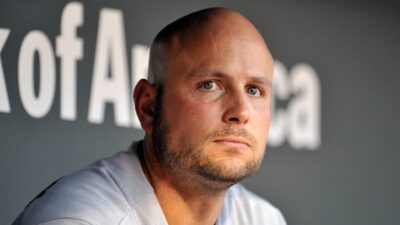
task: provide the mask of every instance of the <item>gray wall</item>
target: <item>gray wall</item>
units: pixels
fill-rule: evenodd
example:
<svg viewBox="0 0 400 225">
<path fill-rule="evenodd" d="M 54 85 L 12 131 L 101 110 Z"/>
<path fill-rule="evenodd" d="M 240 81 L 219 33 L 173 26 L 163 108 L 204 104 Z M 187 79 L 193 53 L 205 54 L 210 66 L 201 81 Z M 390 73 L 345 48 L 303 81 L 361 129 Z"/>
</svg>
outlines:
<svg viewBox="0 0 400 225">
<path fill-rule="evenodd" d="M 115 122 L 116 117 L 123 117 L 122 111 L 116 112 L 113 100 L 106 104 L 104 120 L 95 123 L 93 119 L 88 119 L 90 105 L 94 101 L 90 93 L 93 89 L 96 56 L 102 47 L 96 47 L 101 12 L 108 9 L 115 9 L 122 14 L 125 42 L 124 55 L 127 63 L 125 72 L 113 72 L 113 68 L 125 68 L 118 65 L 105 70 L 110 77 L 137 77 L 142 74 L 134 72 L 132 48 L 139 45 L 149 45 L 155 34 L 166 24 L 183 15 L 196 10 L 213 6 L 224 6 L 239 10 L 251 19 L 265 37 L 281 71 L 280 76 L 290 81 L 279 83 L 279 89 L 286 87 L 290 90 L 287 96 L 276 93 L 275 114 L 295 115 L 291 107 L 298 101 L 306 107 L 304 118 L 300 112 L 297 123 L 312 135 L 302 138 L 303 130 L 291 128 L 297 122 L 287 119 L 281 135 L 277 130 L 268 150 L 263 166 L 257 175 L 244 182 L 247 187 L 267 199 L 282 210 L 289 224 L 304 225 L 357 225 L 395 224 L 399 223 L 400 182 L 399 178 L 400 142 L 399 128 L 400 100 L 398 93 L 400 52 L 400 4 L 393 1 L 251 1 L 149 1 L 145 2 L 129 1 L 79 1 L 83 7 L 83 24 L 78 28 L 77 36 L 83 40 L 83 56 L 77 62 L 76 115 L 71 121 L 60 115 L 63 102 L 61 88 L 66 82 L 62 81 L 61 58 L 56 55 L 56 38 L 60 35 L 62 13 L 69 1 L 14 1 L 2 0 L 0 4 L 0 191 L 0 220 L 2 224 L 9 224 L 32 198 L 55 179 L 72 172 L 99 158 L 127 148 L 132 140 L 140 139 L 144 132 L 125 122 Z M 41 51 L 50 45 L 50 58 L 46 60 L 37 52 L 29 51 L 29 43 L 23 48 L 24 41 L 33 30 L 40 30 L 48 40 Z M 289 82 L 299 75 L 293 70 L 300 65 L 312 69 L 313 82 L 306 82 L 305 89 L 296 90 L 296 84 L 301 85 L 301 81 Z M 40 106 L 30 106 L 29 102 L 44 96 L 43 85 L 54 87 L 54 99 L 43 97 L 48 112 L 40 112 Z M 33 100 L 22 100 L 27 96 L 34 96 Z M 300 137 L 300 144 L 294 140 L 296 135 Z M 49 69 L 54 59 L 54 72 Z M 27 82 L 30 73 L 34 82 Z M 33 87 L 30 95 L 26 85 Z M 34 66 L 29 70 L 29 62 Z M 35 35 L 29 37 L 35 41 Z M 2 38 L 5 44 L 1 46 Z"/>
</svg>

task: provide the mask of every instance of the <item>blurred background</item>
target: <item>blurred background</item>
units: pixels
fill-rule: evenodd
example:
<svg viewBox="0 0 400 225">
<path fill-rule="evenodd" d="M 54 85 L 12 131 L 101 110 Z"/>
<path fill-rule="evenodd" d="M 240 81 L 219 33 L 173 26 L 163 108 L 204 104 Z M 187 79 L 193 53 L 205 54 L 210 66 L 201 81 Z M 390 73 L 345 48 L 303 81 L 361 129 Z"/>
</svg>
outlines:
<svg viewBox="0 0 400 225">
<path fill-rule="evenodd" d="M 172 21 L 188 13 L 205 8 L 219 6 L 236 9 L 253 21 L 265 38 L 275 59 L 273 117 L 270 132 L 270 140 L 263 166 L 257 174 L 244 182 L 245 186 L 268 200 L 282 211 L 288 223 L 295 225 L 389 225 L 399 224 L 400 190 L 400 131 L 400 99 L 399 95 L 400 73 L 400 5 L 397 1 L 313 0 L 229 1 L 107 1 L 103 0 L 77 1 L 51 0 L 21 1 L 1 0 L 0 8 L 0 222 L 9 225 L 30 200 L 53 181 L 73 172 L 98 159 L 128 148 L 131 142 L 143 138 L 143 132 L 139 127 L 131 102 L 132 87 L 147 71 L 148 46 L 158 31 Z"/>
</svg>

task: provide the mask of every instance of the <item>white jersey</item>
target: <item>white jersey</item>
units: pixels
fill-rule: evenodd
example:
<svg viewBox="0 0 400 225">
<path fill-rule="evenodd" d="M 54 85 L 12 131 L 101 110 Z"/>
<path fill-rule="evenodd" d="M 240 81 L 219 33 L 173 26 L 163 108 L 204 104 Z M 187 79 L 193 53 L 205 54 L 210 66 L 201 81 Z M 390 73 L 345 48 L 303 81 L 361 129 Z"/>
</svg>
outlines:
<svg viewBox="0 0 400 225">
<path fill-rule="evenodd" d="M 152 187 L 148 181 L 142 169 L 137 153 L 138 144 L 134 143 L 129 151 L 119 153 L 111 157 L 100 160 L 82 170 L 60 180 L 26 208 L 20 219 L 22 225 L 152 225 L 167 225 L 166 219 Z M 285 225 L 286 223 L 280 211 L 266 201 L 248 191 L 242 186 L 238 184 L 231 187 L 226 195 L 221 213 L 216 223 L 218 225 Z"/>
</svg>

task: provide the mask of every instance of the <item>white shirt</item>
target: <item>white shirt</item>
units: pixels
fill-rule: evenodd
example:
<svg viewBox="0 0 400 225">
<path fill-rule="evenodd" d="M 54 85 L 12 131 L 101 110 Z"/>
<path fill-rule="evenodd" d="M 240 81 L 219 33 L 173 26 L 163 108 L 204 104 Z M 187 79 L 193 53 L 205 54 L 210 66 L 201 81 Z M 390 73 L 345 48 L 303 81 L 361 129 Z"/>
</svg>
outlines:
<svg viewBox="0 0 400 225">
<path fill-rule="evenodd" d="M 133 225 L 168 225 L 165 217 L 152 187 L 143 172 L 137 153 L 137 143 L 134 143 L 129 151 L 119 153 L 111 157 L 100 160 L 82 170 L 62 179 L 46 191 L 44 195 L 33 202 L 24 212 L 21 224 L 28 225 Z M 263 199 L 248 191 L 242 186 L 238 184 L 231 187 L 226 195 L 221 213 L 216 223 L 218 225 L 287 225 L 279 210 Z"/>
</svg>

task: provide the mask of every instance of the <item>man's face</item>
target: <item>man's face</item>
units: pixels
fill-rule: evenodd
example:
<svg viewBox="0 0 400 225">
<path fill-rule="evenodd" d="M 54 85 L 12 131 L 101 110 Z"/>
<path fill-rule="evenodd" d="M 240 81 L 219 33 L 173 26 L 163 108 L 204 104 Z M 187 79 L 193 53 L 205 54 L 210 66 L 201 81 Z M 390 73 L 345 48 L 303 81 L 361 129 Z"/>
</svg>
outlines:
<svg viewBox="0 0 400 225">
<path fill-rule="evenodd" d="M 167 64 L 166 75 L 157 99 L 153 135 L 155 140 L 156 150 L 162 163 L 176 172 L 193 178 L 200 177 L 213 181 L 235 183 L 252 174 L 259 168 L 263 157 L 267 140 L 270 117 L 272 66 L 272 59 L 265 46 L 260 40 L 226 35 L 210 38 L 205 34 L 206 38 L 201 38 L 184 47 L 173 47 L 170 53 L 170 60 Z"/>
</svg>

